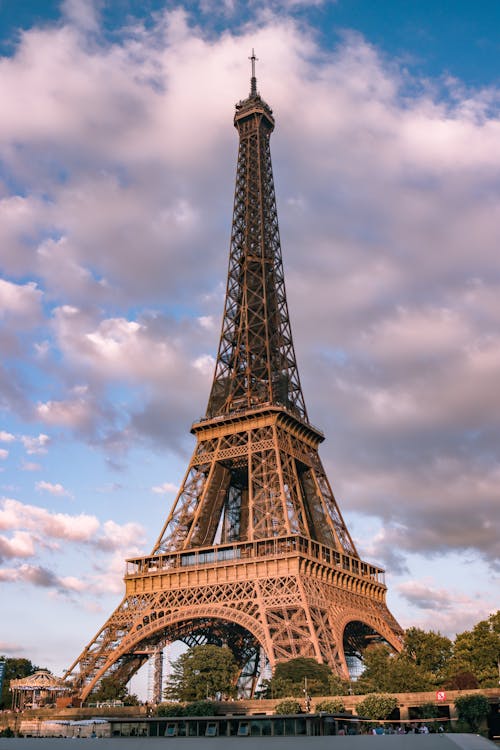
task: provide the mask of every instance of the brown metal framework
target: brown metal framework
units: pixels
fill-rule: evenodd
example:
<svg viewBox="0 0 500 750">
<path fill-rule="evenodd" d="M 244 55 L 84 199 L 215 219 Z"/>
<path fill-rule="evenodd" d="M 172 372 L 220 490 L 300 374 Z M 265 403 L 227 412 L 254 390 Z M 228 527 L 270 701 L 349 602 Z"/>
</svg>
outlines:
<svg viewBox="0 0 500 750">
<path fill-rule="evenodd" d="M 250 96 L 236 106 L 234 122 L 240 137 L 227 288 L 220 343 L 206 417 L 191 427 L 198 441 L 176 500 L 150 556 L 128 560 L 123 601 L 64 676 L 83 701 L 106 672 L 112 671 L 125 683 L 159 644 L 179 639 L 190 645 L 209 642 L 230 645 L 242 667 L 242 687 L 252 694 L 264 659 L 273 667 L 278 661 L 304 655 L 330 665 L 339 675 L 349 676 L 348 657 L 361 655 L 366 642 L 376 636 L 400 651 L 402 630 L 385 605 L 384 571 L 361 560 L 344 522 L 317 451 L 324 435 L 309 423 L 298 374 L 287 307 L 269 143 L 274 124 L 272 111 L 257 92 L 253 54 Z"/>
</svg>

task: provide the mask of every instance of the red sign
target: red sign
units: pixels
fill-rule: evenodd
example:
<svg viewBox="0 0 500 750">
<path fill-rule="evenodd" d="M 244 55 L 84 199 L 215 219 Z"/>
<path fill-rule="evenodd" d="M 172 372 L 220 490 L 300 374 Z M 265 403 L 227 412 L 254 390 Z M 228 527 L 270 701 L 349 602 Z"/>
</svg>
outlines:
<svg viewBox="0 0 500 750">
<path fill-rule="evenodd" d="M 436 698 L 438 701 L 442 701 L 446 700 L 446 693 L 443 691 L 437 691 L 436 694 Z"/>
</svg>

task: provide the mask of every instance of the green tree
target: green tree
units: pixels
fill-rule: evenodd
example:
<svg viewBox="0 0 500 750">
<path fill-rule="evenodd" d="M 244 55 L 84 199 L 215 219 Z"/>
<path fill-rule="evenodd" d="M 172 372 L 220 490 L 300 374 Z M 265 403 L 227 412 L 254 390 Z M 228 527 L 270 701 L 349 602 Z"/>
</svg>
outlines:
<svg viewBox="0 0 500 750">
<path fill-rule="evenodd" d="M 303 695 L 307 684 L 307 692 L 309 696 L 327 695 L 330 691 L 330 682 L 333 676 L 331 668 L 327 665 L 318 663 L 314 658 L 299 657 L 284 662 L 280 662 L 276 665 L 273 677 L 263 685 L 267 697 L 272 697 L 276 698 L 290 696 L 298 697 Z"/>
<path fill-rule="evenodd" d="M 179 657 L 172 665 L 172 673 L 165 690 L 165 698 L 183 701 L 200 701 L 219 692 L 225 695 L 234 696 L 236 692 L 236 682 L 239 670 L 233 654 L 228 647 L 220 647 L 213 645 L 199 645 L 190 649 Z"/>
<path fill-rule="evenodd" d="M 457 635 L 454 643 L 453 654 L 448 667 L 448 681 L 452 681 L 455 676 L 461 673 L 472 673 L 476 678 L 480 687 L 496 687 L 498 683 L 498 660 L 500 652 L 500 609 L 487 619 L 477 623 L 471 631 L 466 631 Z"/>
<path fill-rule="evenodd" d="M 328 695 L 334 695 L 332 696 L 343 695 L 347 695 L 352 692 L 352 688 L 351 684 L 348 680 L 342 679 L 339 675 L 332 673 L 328 680 Z"/>
<path fill-rule="evenodd" d="M 388 646 L 381 644 L 377 644 L 366 649 L 364 656 L 365 670 L 355 685 L 356 693 L 377 693 L 416 692 L 429 690 L 432 686 L 432 679 L 415 662 L 412 658 L 408 658 L 405 654 L 393 654 Z"/>
<path fill-rule="evenodd" d="M 444 678 L 452 655 L 453 647 L 452 641 L 438 632 L 430 631 L 426 631 L 413 627 L 406 630 L 404 640 L 404 646 L 403 655 L 414 662 L 423 672 L 431 675 L 436 684 L 441 684 Z"/>
<path fill-rule="evenodd" d="M 297 701 L 290 698 L 289 699 L 282 701 L 276 705 L 274 713 L 277 715 L 282 715 L 280 714 L 288 715 L 297 714 L 301 712 L 301 704 Z"/>
<path fill-rule="evenodd" d="M 100 682 L 91 695 L 91 701 L 101 703 L 119 701 L 126 705 L 138 705 L 139 701 L 136 695 L 129 693 L 127 686 L 122 683 L 115 675 L 111 674 L 103 677 Z"/>
<path fill-rule="evenodd" d="M 473 732 L 477 732 L 483 720 L 487 717 L 490 712 L 490 708 L 488 700 L 485 695 L 477 694 L 458 697 L 455 701 L 455 705 L 459 720 L 464 721 L 468 723 Z"/>
<path fill-rule="evenodd" d="M 389 717 L 390 715 L 398 705 L 398 700 L 394 696 L 382 694 L 373 694 L 368 696 L 358 704 L 356 709 L 359 716 L 374 720 L 383 720 Z"/>
<path fill-rule="evenodd" d="M 316 712 L 339 713 L 344 713 L 346 709 L 344 703 L 340 700 L 325 699 L 327 700 L 320 701 L 315 705 L 314 709 Z"/>
<path fill-rule="evenodd" d="M 417 707 L 415 712 L 418 717 L 424 719 L 430 719 L 439 717 L 439 708 L 436 704 L 432 703 L 425 703 L 418 707 Z"/>
<path fill-rule="evenodd" d="M 27 677 L 40 669 L 40 667 L 34 665 L 30 660 L 23 658 L 8 658 L 4 656 L 0 656 L 0 660 L 5 662 L 4 682 L 0 699 L 0 709 L 7 709 L 11 707 L 12 701 L 12 695 L 9 690 L 11 680 Z"/>
</svg>

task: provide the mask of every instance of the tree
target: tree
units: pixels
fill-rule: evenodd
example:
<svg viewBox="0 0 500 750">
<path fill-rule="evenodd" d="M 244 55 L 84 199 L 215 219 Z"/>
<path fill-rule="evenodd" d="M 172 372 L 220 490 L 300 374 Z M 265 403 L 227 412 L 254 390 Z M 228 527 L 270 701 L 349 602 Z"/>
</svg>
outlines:
<svg viewBox="0 0 500 750">
<path fill-rule="evenodd" d="M 453 645 L 451 640 L 438 632 L 430 631 L 426 631 L 413 627 L 406 630 L 405 634 L 403 655 L 414 662 L 422 671 L 431 675 L 434 679 L 436 684 L 440 684 L 443 679 L 450 660 L 452 655 Z"/>
<path fill-rule="evenodd" d="M 199 701 L 219 693 L 233 697 L 236 693 L 236 682 L 239 670 L 233 654 L 228 647 L 220 647 L 213 645 L 199 645 L 190 649 L 179 657 L 172 665 L 172 674 L 165 691 L 166 698 L 184 701 Z"/>
<path fill-rule="evenodd" d="M 455 700 L 455 705 L 459 720 L 467 722 L 473 731 L 477 732 L 482 721 L 487 717 L 490 712 L 490 706 L 486 696 L 479 694 L 461 696 Z"/>
<path fill-rule="evenodd" d="M 382 720 L 387 718 L 394 710 L 398 705 L 398 700 L 394 696 L 382 694 L 373 694 L 368 696 L 357 705 L 357 712 L 359 716 L 374 720 Z"/>
<path fill-rule="evenodd" d="M 139 701 L 136 695 L 129 693 L 127 686 L 122 683 L 115 675 L 112 674 L 104 676 L 92 694 L 91 698 L 92 702 L 102 703 L 118 701 L 126 705 L 138 705 Z"/>
<path fill-rule="evenodd" d="M 393 654 L 387 645 L 377 644 L 366 649 L 364 656 L 365 671 L 356 683 L 355 688 L 357 693 L 374 692 L 394 693 L 399 692 L 416 692 L 429 690 L 432 686 L 432 680 L 412 659 L 403 654 Z"/>
<path fill-rule="evenodd" d="M 299 657 L 285 662 L 280 662 L 276 665 L 272 680 L 264 681 L 263 686 L 267 697 L 281 697 L 292 696 L 297 697 L 303 695 L 307 684 L 307 694 L 313 696 L 330 694 L 330 682 L 333 677 L 332 669 L 327 665 L 318 663 L 314 658 Z"/>
<path fill-rule="evenodd" d="M 332 673 L 328 680 L 328 694 L 336 696 L 337 695 L 348 695 L 352 691 L 352 687 L 350 681 L 343 679 L 339 675 Z"/>
<path fill-rule="evenodd" d="M 445 684 L 446 689 L 457 690 L 476 689 L 479 687 L 479 683 L 475 675 L 471 672 L 458 672 L 450 677 Z"/>
<path fill-rule="evenodd" d="M 456 637 L 453 649 L 453 654 L 448 667 L 448 677 L 449 681 L 461 673 L 472 673 L 476 678 L 480 687 L 496 687 L 498 683 L 498 660 L 500 652 L 500 609 L 487 619 L 479 622 L 473 627 L 472 631 L 465 631 Z"/>
<path fill-rule="evenodd" d="M 5 662 L 5 667 L 4 680 L 2 692 L 0 699 L 0 709 L 6 709 L 11 707 L 12 700 L 12 696 L 9 690 L 11 680 L 23 678 L 35 673 L 41 668 L 34 665 L 30 660 L 23 658 L 8 658 L 0 655 L 0 660 Z"/>
</svg>

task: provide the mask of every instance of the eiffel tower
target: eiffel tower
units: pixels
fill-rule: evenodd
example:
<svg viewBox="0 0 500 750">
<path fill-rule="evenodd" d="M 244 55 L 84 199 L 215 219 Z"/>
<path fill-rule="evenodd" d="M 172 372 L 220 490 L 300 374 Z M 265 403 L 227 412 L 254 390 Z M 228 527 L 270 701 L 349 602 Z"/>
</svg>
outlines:
<svg viewBox="0 0 500 750">
<path fill-rule="evenodd" d="M 338 675 L 348 679 L 350 662 L 360 659 L 366 645 L 376 639 L 386 642 L 396 651 L 401 650 L 402 630 L 386 606 L 383 569 L 361 560 L 340 512 L 317 451 L 325 436 L 309 422 L 298 373 L 287 306 L 270 150 L 270 136 L 274 128 L 273 112 L 257 91 L 253 52 L 250 96 L 237 104 L 233 122 L 240 136 L 227 286 L 221 334 L 214 377 L 205 417 L 191 426 L 197 443 L 174 505 L 150 555 L 127 560 L 124 599 L 64 676 L 79 701 L 84 701 L 105 674 L 125 684 L 143 663 L 166 644 L 180 639 L 189 646 L 206 643 L 229 645 L 240 665 L 240 689 L 252 696 L 263 666 L 298 657 L 309 657 L 331 666 Z"/>
</svg>

